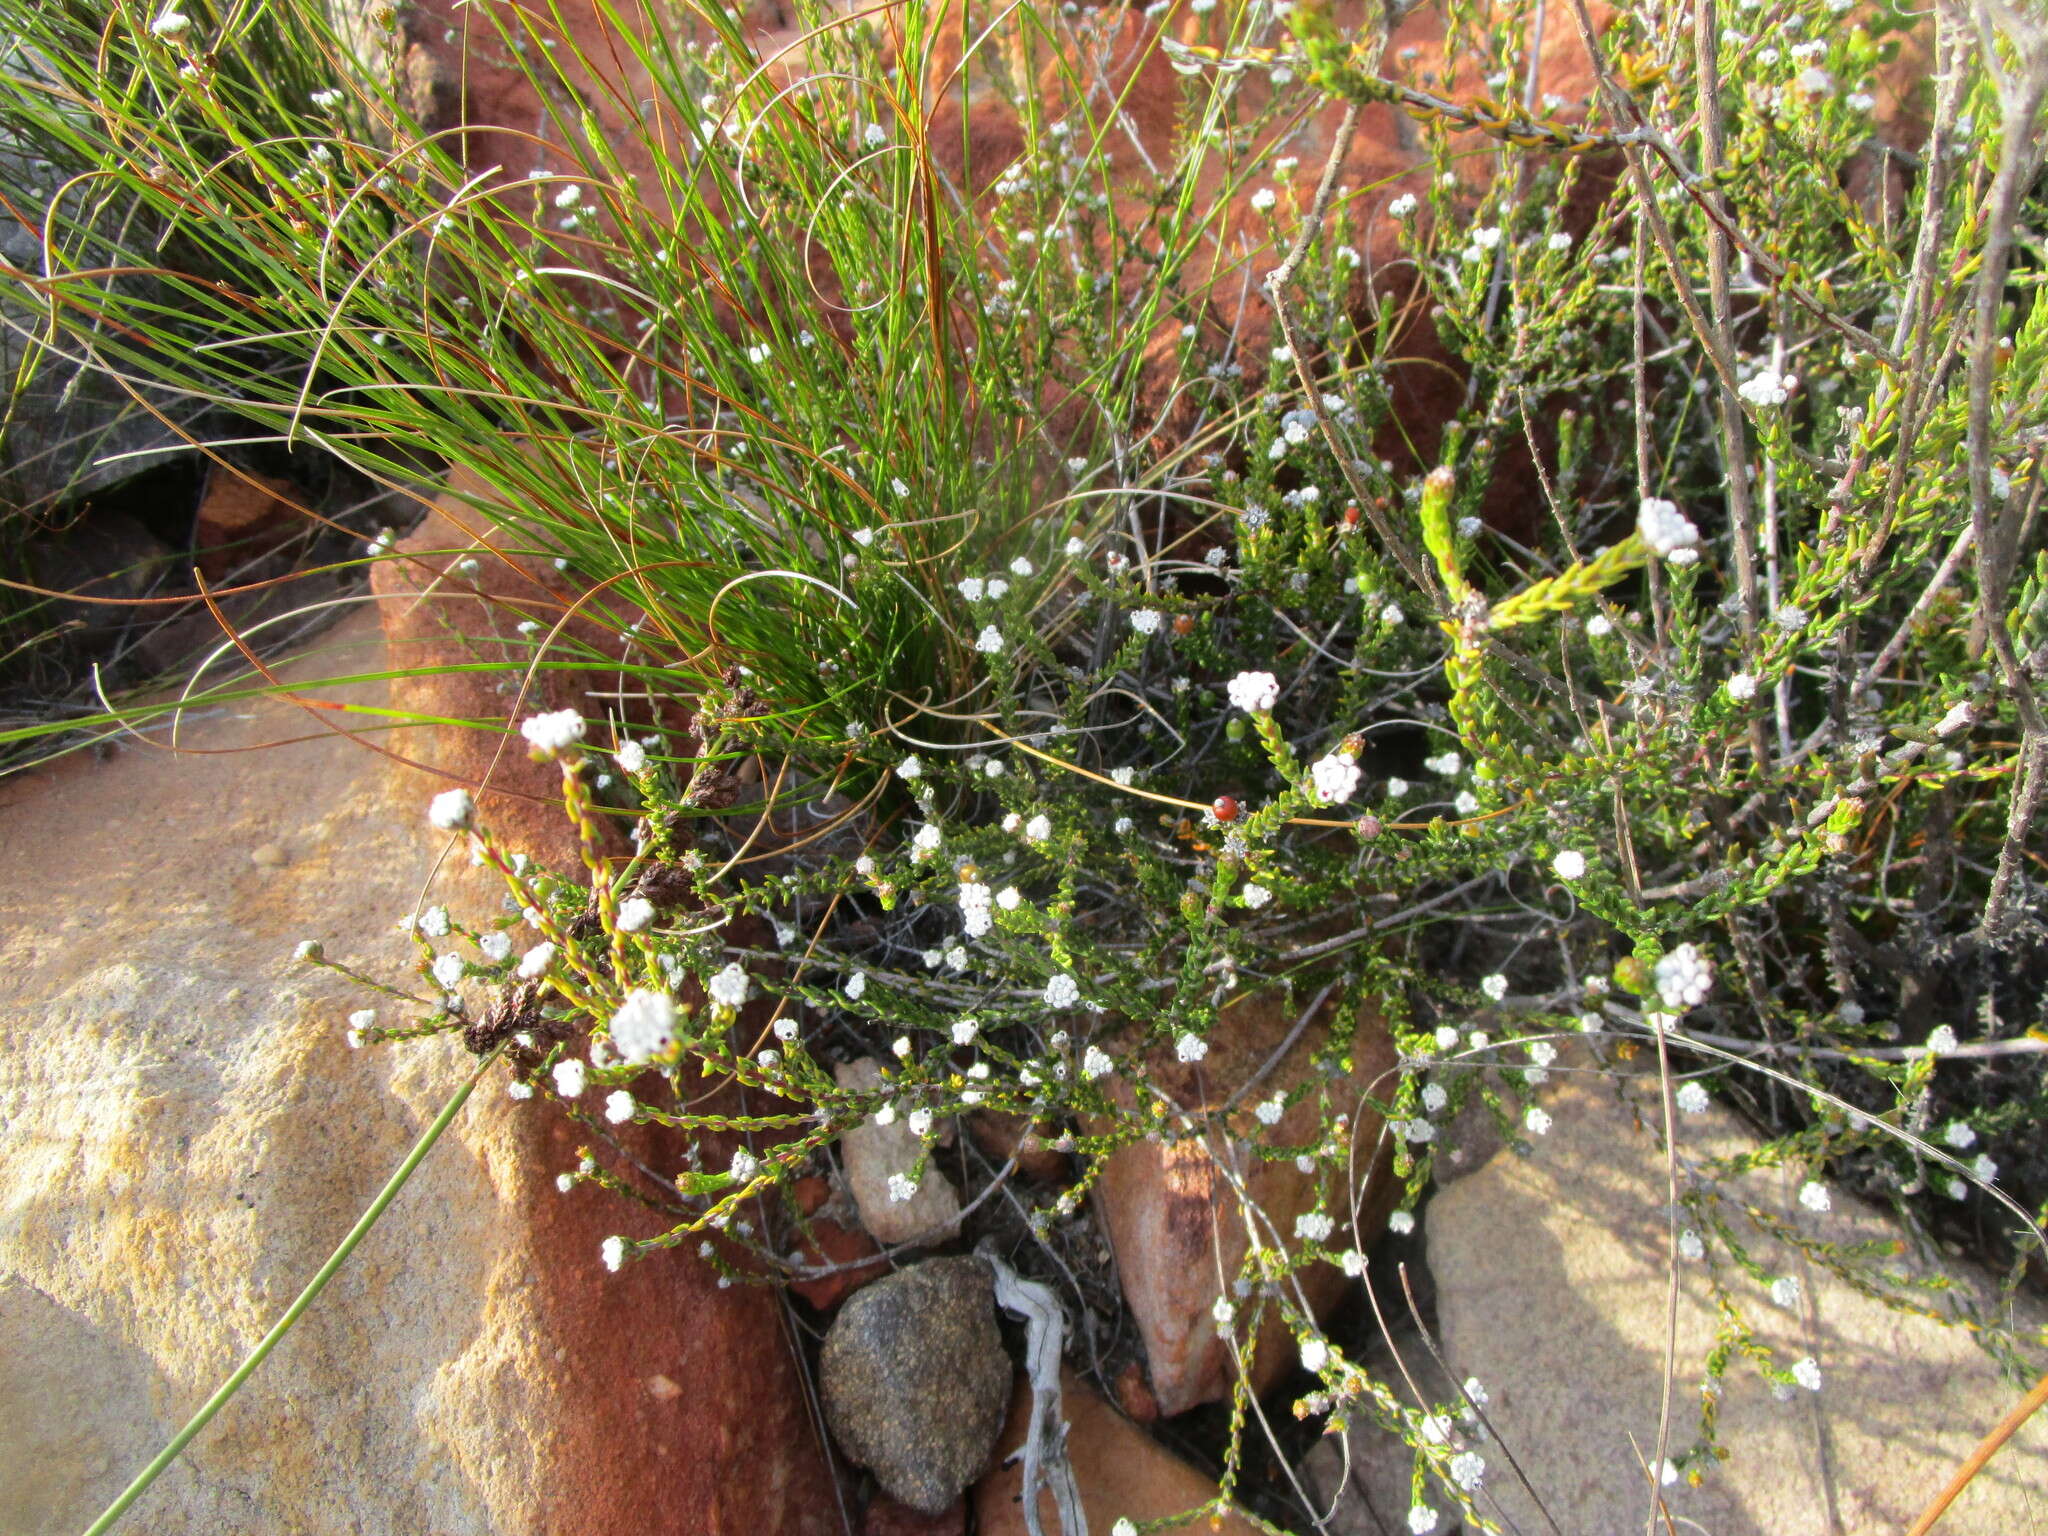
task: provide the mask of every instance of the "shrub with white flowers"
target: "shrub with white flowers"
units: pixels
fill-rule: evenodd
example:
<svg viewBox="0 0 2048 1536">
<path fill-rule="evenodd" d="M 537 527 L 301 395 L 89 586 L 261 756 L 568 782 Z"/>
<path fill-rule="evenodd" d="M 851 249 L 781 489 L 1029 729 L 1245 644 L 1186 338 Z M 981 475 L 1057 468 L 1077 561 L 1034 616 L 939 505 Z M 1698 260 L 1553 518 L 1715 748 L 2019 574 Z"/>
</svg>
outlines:
<svg viewBox="0 0 2048 1536">
<path fill-rule="evenodd" d="M 1664 1132 L 1667 1084 L 1684 1213 L 1673 1222 L 1691 1276 L 1723 1289 L 1711 1382 L 1733 1367 L 1817 1389 L 1819 1365 L 1763 1344 L 1746 1319 L 1759 1302 L 1785 1306 L 1756 1234 L 1795 1244 L 1815 1268 L 1896 1295 L 1880 1263 L 1830 1244 L 1835 1187 L 1909 1206 L 2010 1265 L 2048 1188 L 2023 1128 L 2048 1113 L 2048 1088 L 2011 1068 L 2048 971 L 2035 849 L 2047 764 L 2048 520 L 2038 516 L 2048 318 L 2022 234 L 2048 222 L 2038 185 L 1996 170 L 2005 133 L 1984 63 L 1957 53 L 1952 174 L 1907 176 L 1860 202 L 1880 135 L 1868 104 L 1881 58 L 1911 23 L 1787 0 L 1780 68 L 1729 42 L 1726 90 L 1669 29 L 1621 7 L 1612 35 L 1654 84 L 1612 102 L 1521 105 L 1516 27 L 1462 27 L 1467 58 L 1429 87 L 1459 97 L 1486 80 L 1486 112 L 1423 92 L 1421 65 L 1360 59 L 1319 6 L 1245 7 L 1213 41 L 1259 60 L 1260 90 L 1240 92 L 1235 61 L 1181 43 L 1158 8 L 1126 17 L 1191 93 L 1172 133 L 1134 158 L 1091 130 L 1091 70 L 1045 73 L 1030 127 L 985 197 L 927 197 L 929 176 L 878 111 L 900 86 L 862 28 L 825 28 L 830 68 L 778 95 L 725 39 L 648 62 L 649 121 L 689 125 L 675 207 L 644 214 L 619 191 L 609 145 L 549 141 L 552 166 L 516 195 L 469 174 L 432 135 L 409 140 L 404 179 L 342 134 L 331 66 L 278 91 L 210 93 L 300 120 L 241 125 L 238 143 L 312 142 L 324 158 L 235 161 L 227 219 L 192 221 L 182 199 L 229 172 L 197 161 L 183 133 L 83 169 L 121 182 L 210 264 L 151 272 L 207 317 L 191 337 L 165 331 L 158 300 L 54 274 L 46 308 L 80 353 L 331 445 L 374 483 L 434 456 L 503 494 L 476 512 L 580 584 L 572 625 L 536 593 L 510 599 L 506 698 L 583 699 L 581 710 L 518 705 L 515 750 L 559 768 L 573 833 L 566 867 L 542 868 L 490 824 L 506 785 L 443 789 L 426 815 L 503 888 L 502 909 L 426 911 L 409 927 L 421 980 L 345 1024 L 350 1045 L 448 1033 L 499 1064 L 525 1113 L 568 1115 L 580 1142 L 565 1197 L 632 1196 L 666 1224 L 600 1250 L 611 1269 L 706 1245 L 728 1279 L 795 1275 L 781 1186 L 827 1167 L 839 1136 L 880 1125 L 916 1142 L 886 1193 L 907 1202 L 934 1167 L 975 1186 L 963 1243 L 1005 1222 L 1006 1252 L 1079 1253 L 1107 1161 L 1141 1140 L 1225 1138 L 1304 1197 L 1226 1278 L 1213 1323 L 1248 1340 L 1277 1316 L 1319 1377 L 1309 1414 L 1374 1418 L 1419 1448 L 1413 1532 L 1469 1512 L 1488 1474 L 1466 1403 L 1406 1404 L 1297 1309 L 1294 1275 L 1311 1262 L 1362 1270 L 1372 1236 L 1330 1214 L 1399 1205 L 1389 1229 L 1410 1233 L 1461 1127 L 1483 1118 L 1514 1156 L 1560 1156 L 1574 1138 L 1550 1086 L 1571 1074 L 1628 1074 L 1645 1125 Z M 1398 184 L 1315 160 L 1337 98 L 1383 104 L 1389 90 L 1426 121 Z M 1799 1169 L 1784 1211 L 1716 1199 L 1736 1171 L 1695 1144 L 1722 1099 L 1760 1129 L 1756 1167 Z M 996 1190 L 955 1121 L 1002 1116 L 1058 1150 L 1066 1185 Z M 199 53 L 175 9 L 130 17 L 119 67 L 237 68 Z M 1292 1026 L 1291 1059 L 1253 1082 L 1232 1007 L 1256 1001 Z M 961 94 L 1015 100 L 1002 47 L 959 61 Z M 1276 282 L 1251 301 L 1208 269 L 1219 238 L 1254 242 L 1233 269 Z M 1576 150 L 1656 145 L 1637 177 L 1596 178 Z M 602 684 L 553 692 L 607 628 Z M 1048 48 L 1088 49 L 1079 15 L 1048 9 Z M 107 242 L 71 213 L 55 248 L 82 259 Z M 451 551 L 442 585 L 474 586 L 489 551 Z M 1704 165 L 1703 102 L 1723 129 L 1719 168 Z M 1712 1461 L 1713 1415 L 1676 1464 Z M 1923 169 L 1920 148 L 1889 143 L 1884 163 Z M 1365 1047 L 1393 1064 L 1360 1090 Z"/>
</svg>

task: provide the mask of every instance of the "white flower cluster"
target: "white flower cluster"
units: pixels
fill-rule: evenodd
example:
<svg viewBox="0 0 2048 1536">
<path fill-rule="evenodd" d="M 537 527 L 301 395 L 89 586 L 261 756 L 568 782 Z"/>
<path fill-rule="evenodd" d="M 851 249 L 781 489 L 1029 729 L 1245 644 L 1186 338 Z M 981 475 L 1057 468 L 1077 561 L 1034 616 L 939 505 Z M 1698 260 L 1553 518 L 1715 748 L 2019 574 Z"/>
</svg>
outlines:
<svg viewBox="0 0 2048 1536">
<path fill-rule="evenodd" d="M 736 1009 L 743 1005 L 751 995 L 751 980 L 739 962 L 732 962 L 713 975 L 707 984 L 707 992 L 713 1003 L 720 1006 Z"/>
<path fill-rule="evenodd" d="M 1264 671 L 1245 671 L 1237 675 L 1227 686 L 1229 702 L 1234 707 L 1248 713 L 1257 714 L 1271 711 L 1277 703 L 1279 691 L 1278 682 L 1273 673 Z"/>
<path fill-rule="evenodd" d="M 553 754 L 582 741 L 585 731 L 585 721 L 575 709 L 564 709 L 529 717 L 520 727 L 522 735 L 539 754 Z"/>
<path fill-rule="evenodd" d="M 1326 805 L 1342 804 L 1356 793 L 1361 777 L 1359 766 L 1347 755 L 1339 753 L 1326 756 L 1313 763 L 1310 770 L 1313 793 L 1318 803 Z"/>
<path fill-rule="evenodd" d="M 1451 1477 L 1461 1489 L 1467 1492 L 1476 1491 L 1482 1484 L 1487 1464 L 1477 1452 L 1464 1451 L 1451 1458 L 1448 1468 Z"/>
<path fill-rule="evenodd" d="M 1673 502 L 1661 498 L 1649 497 L 1642 500 L 1639 507 L 1637 530 L 1646 544 L 1658 557 L 1669 557 L 1679 551 L 1695 548 L 1700 537 L 1698 528 L 1681 513 Z"/>
<path fill-rule="evenodd" d="M 1327 1240 L 1335 1230 L 1335 1219 L 1324 1212 L 1304 1212 L 1295 1221 L 1295 1236 L 1301 1240 L 1320 1243 Z"/>
<path fill-rule="evenodd" d="M 646 989 L 633 989 L 611 1019 L 610 1032 L 612 1043 L 630 1065 L 645 1062 L 672 1042 L 676 1011 L 672 1000 L 664 994 Z"/>
<path fill-rule="evenodd" d="M 971 603 L 986 600 L 997 600 L 1007 595 L 1011 585 L 1006 579 L 999 577 L 984 578 L 980 577 L 965 577 L 955 585 L 962 596 Z"/>
<path fill-rule="evenodd" d="M 1713 976 L 1711 963 L 1697 947 L 1689 943 L 1678 946 L 1658 960 L 1653 977 L 1659 996 L 1669 1010 L 1681 1011 L 1703 1004 L 1711 989 Z"/>
<path fill-rule="evenodd" d="M 1774 407 L 1786 403 L 1797 386 L 1798 380 L 1796 375 L 1765 368 L 1736 387 L 1737 393 L 1755 407 Z"/>
<path fill-rule="evenodd" d="M 444 831 L 467 830 L 473 823 L 475 806 L 472 797 L 466 789 L 457 788 L 438 793 L 430 803 L 428 817 L 431 826 Z"/>
<path fill-rule="evenodd" d="M 970 938 L 979 937 L 988 932 L 993 925 L 992 910 L 993 893 L 990 887 L 980 882 L 964 882 L 959 886 L 958 903 L 961 910 L 965 934 Z"/>
<path fill-rule="evenodd" d="M 1081 989 L 1079 983 L 1071 974 L 1057 973 L 1048 980 L 1044 989 L 1043 998 L 1046 1007 L 1053 1010 L 1062 1010 L 1072 1008 L 1081 1000 Z"/>
</svg>

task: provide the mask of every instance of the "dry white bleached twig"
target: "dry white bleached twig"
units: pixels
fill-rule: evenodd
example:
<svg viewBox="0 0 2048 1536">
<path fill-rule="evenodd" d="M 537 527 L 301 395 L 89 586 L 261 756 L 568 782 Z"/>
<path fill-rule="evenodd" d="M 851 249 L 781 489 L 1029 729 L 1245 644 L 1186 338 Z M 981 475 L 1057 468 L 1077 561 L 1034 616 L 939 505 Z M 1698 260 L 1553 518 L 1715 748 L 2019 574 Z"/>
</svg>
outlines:
<svg viewBox="0 0 2048 1536">
<path fill-rule="evenodd" d="M 1022 1460 L 1024 1473 L 1021 1494 L 1024 1519 L 1030 1536 L 1044 1536 L 1039 1519 L 1038 1496 L 1042 1487 L 1053 1495 L 1064 1536 L 1087 1536 L 1086 1519 L 1065 1448 L 1066 1424 L 1061 1413 L 1061 1368 L 1065 1320 L 1053 1291 L 1040 1283 L 1024 1280 L 985 1243 L 979 1252 L 994 1274 L 997 1303 L 1026 1322 L 1025 1370 L 1033 1393 L 1028 1433 L 1014 1457 Z"/>
</svg>

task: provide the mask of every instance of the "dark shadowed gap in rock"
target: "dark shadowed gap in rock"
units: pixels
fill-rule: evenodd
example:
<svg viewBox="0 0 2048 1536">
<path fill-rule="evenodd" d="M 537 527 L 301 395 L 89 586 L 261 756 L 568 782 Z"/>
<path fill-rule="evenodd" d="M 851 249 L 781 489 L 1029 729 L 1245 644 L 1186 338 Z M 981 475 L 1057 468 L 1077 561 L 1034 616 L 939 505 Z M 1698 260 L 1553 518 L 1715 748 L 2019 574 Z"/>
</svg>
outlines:
<svg viewBox="0 0 2048 1536">
<path fill-rule="evenodd" d="M 200 596 L 195 570 L 202 572 L 225 617 L 262 657 L 282 655 L 337 619 L 366 581 L 360 569 L 330 569 L 362 554 L 366 540 L 382 527 L 404 528 L 418 517 L 416 499 L 383 488 L 323 453 L 258 444 L 236 451 L 231 470 L 190 451 L 160 458 L 115 481 L 94 480 L 76 499 L 30 511 L 8 508 L 0 538 L 0 577 L 64 596 L 48 597 L 10 587 L 0 599 L 0 722 L 18 727 L 96 715 L 108 698 L 160 683 L 180 683 L 229 637 Z M 94 732 L 33 738 L 0 753 L 0 772 L 92 740 Z M 218 683 L 242 668 L 239 656 L 208 674 Z"/>
</svg>

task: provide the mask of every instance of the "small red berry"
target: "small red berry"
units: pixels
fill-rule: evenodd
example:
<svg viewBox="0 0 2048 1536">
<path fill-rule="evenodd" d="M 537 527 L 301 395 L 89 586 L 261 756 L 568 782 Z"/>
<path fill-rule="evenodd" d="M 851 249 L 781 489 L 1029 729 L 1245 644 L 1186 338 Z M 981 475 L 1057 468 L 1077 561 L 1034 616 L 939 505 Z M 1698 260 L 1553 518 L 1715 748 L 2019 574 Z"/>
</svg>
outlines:
<svg viewBox="0 0 2048 1536">
<path fill-rule="evenodd" d="M 1213 815 L 1219 823 L 1228 823 L 1236 820 L 1240 814 L 1240 803 L 1233 797 L 1226 795 L 1217 798 L 1213 803 L 1211 809 Z"/>
<path fill-rule="evenodd" d="M 1185 613 L 1174 616 L 1172 623 L 1172 629 L 1175 634 L 1181 636 L 1189 635 L 1194 631 L 1195 623 L 1193 616 Z"/>
</svg>

